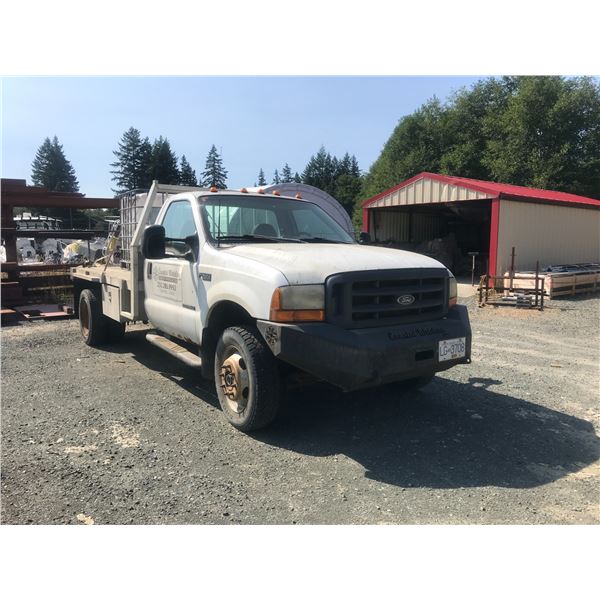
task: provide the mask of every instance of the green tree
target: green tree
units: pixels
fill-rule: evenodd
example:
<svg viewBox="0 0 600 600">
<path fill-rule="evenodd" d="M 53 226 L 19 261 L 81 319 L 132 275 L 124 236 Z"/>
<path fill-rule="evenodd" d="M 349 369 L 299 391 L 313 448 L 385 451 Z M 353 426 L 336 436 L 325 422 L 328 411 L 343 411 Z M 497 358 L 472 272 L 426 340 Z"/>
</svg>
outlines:
<svg viewBox="0 0 600 600">
<path fill-rule="evenodd" d="M 151 180 L 155 180 L 165 184 L 178 184 L 180 177 L 177 158 L 175 154 L 172 150 L 168 139 L 161 136 L 153 142 L 150 160 L 150 176 Z"/>
<path fill-rule="evenodd" d="M 262 168 L 259 171 L 258 177 L 257 186 L 262 186 L 266 185 L 266 180 L 264 172 Z"/>
<path fill-rule="evenodd" d="M 150 187 L 152 178 L 151 169 L 152 146 L 147 138 L 142 138 L 139 130 L 132 127 L 123 133 L 117 149 L 113 153 L 117 160 L 110 165 L 115 170 L 111 170 L 112 180 L 116 182 L 116 188 L 112 190 L 117 194 L 136 189 L 146 189 Z"/>
<path fill-rule="evenodd" d="M 567 191 L 600 198 L 600 86 L 588 78 L 541 77 L 518 77 L 514 93 L 508 98 L 504 111 L 494 120 L 487 123 L 488 142 L 482 162 L 489 170 L 493 179 L 528 186 Z"/>
<path fill-rule="evenodd" d="M 290 183 L 293 181 L 293 177 L 291 169 L 288 164 L 286 162 L 282 170 L 281 177 L 281 183 Z"/>
<path fill-rule="evenodd" d="M 55 135 L 52 140 L 46 138 L 38 150 L 32 164 L 32 174 L 31 178 L 33 185 L 44 187 L 51 191 L 72 192 L 79 192 L 79 185 L 73 167 L 64 154 L 63 148 Z M 61 219 L 63 227 L 72 227 L 78 224 L 78 211 L 66 208 L 32 208 L 27 211 L 35 215 L 43 215 L 55 218 Z"/>
<path fill-rule="evenodd" d="M 412 114 L 401 119 L 365 178 L 361 196 L 364 200 L 422 171 L 431 171 L 478 179 L 485 179 L 527 186 L 561 190 L 596 197 L 600 197 L 600 85 L 591 78 L 527 77 L 488 78 L 456 93 L 444 104 L 435 98 L 427 102 Z"/>
<path fill-rule="evenodd" d="M 213 144 L 207 156 L 205 167 L 205 170 L 202 174 L 202 184 L 207 187 L 216 187 L 220 189 L 225 189 L 228 171 L 224 169 L 222 159 L 217 150 L 215 145 Z"/>
<path fill-rule="evenodd" d="M 337 167 L 337 159 L 334 159 L 326 150 L 322 145 L 316 155 L 311 156 L 302 174 L 302 182 L 321 189 L 332 195 L 334 192 L 336 171 Z"/>
<path fill-rule="evenodd" d="M 352 217 L 355 207 L 355 203 L 360 194 L 362 186 L 362 179 L 359 177 L 355 177 L 350 174 L 344 173 L 337 178 L 335 185 L 334 196 L 342 205 L 348 214 Z"/>
<path fill-rule="evenodd" d="M 297 172 L 296 171 L 293 178 L 293 182 L 298 183 L 302 183 L 302 179 L 299 173 Z"/>
<path fill-rule="evenodd" d="M 505 110 L 508 99 L 515 89 L 516 82 L 515 78 L 504 77 L 500 79 L 492 78 L 480 81 L 469 89 L 461 89 L 451 98 L 447 113 L 447 121 L 449 145 L 440 160 L 440 173 L 462 175 L 477 179 L 494 179 L 488 167 L 481 160 L 485 154 L 489 137 L 489 125 Z"/>
<path fill-rule="evenodd" d="M 419 109 L 401 120 L 386 143 L 380 155 L 371 168 L 365 179 L 363 194 L 365 198 L 376 194 L 395 185 L 421 171 L 439 171 L 441 158 L 448 146 L 448 134 L 446 125 L 447 117 L 446 107 L 435 98 L 426 103 Z"/>
<path fill-rule="evenodd" d="M 196 174 L 189 163 L 184 155 L 182 155 L 180 163 L 179 174 L 179 182 L 181 185 L 192 186 L 194 187 L 198 185 Z"/>
<path fill-rule="evenodd" d="M 51 191 L 71 192 L 75 192 L 79 191 L 79 186 L 74 169 L 64 153 L 62 145 L 59 143 L 58 139 L 55 135 L 52 140 L 46 138 L 38 150 L 32 164 L 32 174 L 31 179 L 34 186 L 41 186 L 46 188 Z"/>
<path fill-rule="evenodd" d="M 281 182 L 278 170 L 276 169 L 275 168 L 273 179 L 273 184 L 278 184 Z"/>
</svg>

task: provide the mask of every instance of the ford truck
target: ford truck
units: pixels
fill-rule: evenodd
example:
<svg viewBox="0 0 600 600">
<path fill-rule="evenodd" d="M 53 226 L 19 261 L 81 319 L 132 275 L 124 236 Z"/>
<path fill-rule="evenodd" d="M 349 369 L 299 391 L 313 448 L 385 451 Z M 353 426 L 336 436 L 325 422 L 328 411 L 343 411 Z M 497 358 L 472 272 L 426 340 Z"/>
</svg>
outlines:
<svg viewBox="0 0 600 600">
<path fill-rule="evenodd" d="M 347 391 L 388 384 L 402 388 L 425 385 L 436 373 L 470 361 L 471 331 L 466 307 L 457 304 L 457 283 L 451 272 L 436 260 L 416 253 L 359 243 L 320 207 L 299 197 L 286 197 L 276 192 L 195 188 L 154 183 L 147 193 L 130 193 L 121 197 L 121 219 L 116 236 L 109 242 L 106 255 L 96 262 L 72 268 L 76 313 L 84 342 L 92 347 L 119 341 L 125 333 L 126 324 L 139 321 L 152 324 L 146 340 L 199 371 L 199 376 L 213 379 L 222 411 L 231 424 L 242 431 L 256 430 L 270 424 L 278 414 L 286 378 L 291 373 L 307 375 Z"/>
</svg>

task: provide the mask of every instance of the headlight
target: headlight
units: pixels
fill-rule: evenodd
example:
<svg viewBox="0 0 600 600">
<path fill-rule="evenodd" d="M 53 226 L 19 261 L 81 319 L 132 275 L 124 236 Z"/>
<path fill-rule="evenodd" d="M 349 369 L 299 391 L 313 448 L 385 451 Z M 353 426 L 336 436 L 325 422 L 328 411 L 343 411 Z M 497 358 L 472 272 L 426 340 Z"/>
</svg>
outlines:
<svg viewBox="0 0 600 600">
<path fill-rule="evenodd" d="M 315 285 L 302 285 L 284 286 L 276 289 L 273 294 L 271 302 L 270 313 L 270 320 L 280 322 L 325 321 L 324 300 L 324 286 L 320 284 Z"/>
<path fill-rule="evenodd" d="M 450 271 L 448 271 L 449 275 L 449 308 L 457 304 L 457 283 L 456 279 Z"/>
</svg>

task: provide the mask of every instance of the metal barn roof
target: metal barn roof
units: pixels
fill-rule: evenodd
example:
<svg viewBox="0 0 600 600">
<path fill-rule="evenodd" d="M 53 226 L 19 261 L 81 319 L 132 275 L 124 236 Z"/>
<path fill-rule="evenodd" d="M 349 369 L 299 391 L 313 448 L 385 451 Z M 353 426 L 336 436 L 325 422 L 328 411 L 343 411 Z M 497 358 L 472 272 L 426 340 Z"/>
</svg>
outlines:
<svg viewBox="0 0 600 600">
<path fill-rule="evenodd" d="M 363 208 L 376 208 L 390 206 L 405 206 L 409 205 L 485 199 L 500 199 L 529 200 L 576 205 L 585 205 L 600 208 L 600 200 L 559 191 L 546 190 L 514 185 L 423 172 L 397 185 L 372 197 L 363 202 Z"/>
</svg>

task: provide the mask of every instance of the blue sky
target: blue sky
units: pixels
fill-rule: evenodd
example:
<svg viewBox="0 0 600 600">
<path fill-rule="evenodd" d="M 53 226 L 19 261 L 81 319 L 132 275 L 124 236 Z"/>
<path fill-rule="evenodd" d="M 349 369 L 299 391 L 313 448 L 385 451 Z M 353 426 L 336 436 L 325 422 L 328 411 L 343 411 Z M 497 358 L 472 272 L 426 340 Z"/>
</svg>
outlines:
<svg viewBox="0 0 600 600">
<path fill-rule="evenodd" d="M 273 171 L 288 162 L 293 170 L 301 171 L 309 158 L 323 144 L 332 154 L 341 155 L 346 151 L 356 155 L 363 170 L 367 170 L 378 155 L 399 119 L 435 95 L 443 99 L 459 88 L 476 82 L 477 77 L 315 77 L 305 78 L 281 77 L 99 78 L 11 78 L 2 80 L 2 177 L 30 179 L 32 160 L 44 137 L 57 135 L 76 171 L 81 191 L 91 197 L 112 196 L 110 168 L 114 150 L 124 130 L 133 125 L 151 139 L 162 135 L 168 138 L 178 157 L 184 153 L 197 173 L 202 172 L 207 152 L 213 142 L 222 152 L 225 166 L 229 172 L 228 186 L 235 187 L 254 184 L 258 171 L 262 166 L 270 182 Z"/>
</svg>

